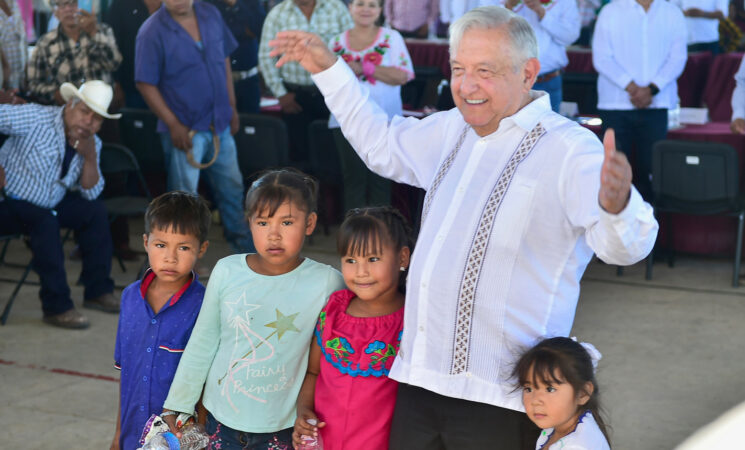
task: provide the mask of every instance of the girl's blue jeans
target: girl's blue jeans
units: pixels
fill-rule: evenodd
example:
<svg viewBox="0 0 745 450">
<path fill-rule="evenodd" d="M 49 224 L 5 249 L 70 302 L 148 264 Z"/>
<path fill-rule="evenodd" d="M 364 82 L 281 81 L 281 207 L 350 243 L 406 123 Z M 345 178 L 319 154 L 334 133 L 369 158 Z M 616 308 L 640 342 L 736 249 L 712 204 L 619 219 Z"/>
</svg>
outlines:
<svg viewBox="0 0 745 450">
<path fill-rule="evenodd" d="M 208 413 L 206 427 L 207 432 L 210 436 L 210 442 L 207 448 L 209 450 L 232 450 L 236 449 L 245 450 L 292 450 L 292 428 L 269 433 L 252 433 L 235 430 L 220 423 L 213 417 L 211 413 Z"/>
</svg>

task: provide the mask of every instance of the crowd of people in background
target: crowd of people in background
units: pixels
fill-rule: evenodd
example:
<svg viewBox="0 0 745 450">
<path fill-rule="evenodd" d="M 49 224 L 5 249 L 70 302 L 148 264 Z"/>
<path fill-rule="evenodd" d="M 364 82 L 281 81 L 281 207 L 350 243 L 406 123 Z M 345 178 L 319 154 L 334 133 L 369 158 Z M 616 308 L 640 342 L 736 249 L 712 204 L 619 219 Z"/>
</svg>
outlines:
<svg viewBox="0 0 745 450">
<path fill-rule="evenodd" d="M 65 273 L 61 227 L 72 229 L 83 263 L 84 307 L 120 314 L 114 362 L 121 371 L 120 409 L 112 448 L 137 448 L 139 433 L 150 414 L 161 414 L 177 436 L 176 415 L 201 411 L 214 448 L 286 448 L 321 434 L 330 449 L 492 448 L 497 441 L 506 448 L 610 448 L 594 375 L 599 352 L 569 339 L 582 274 L 594 254 L 609 264 L 632 265 L 650 253 L 659 229 L 650 205 L 651 147 L 667 133 L 668 111 L 678 105 L 677 84 L 690 51 L 726 52 L 740 47 L 743 1 L 701 0 L 281 0 L 113 0 L 82 4 L 82 0 L 51 0 L 57 25 L 45 33 L 30 34 L 28 1 L 0 0 L 0 133 L 8 137 L 0 149 L 0 233 L 28 234 L 46 324 L 64 328 L 86 328 L 90 321 L 75 308 Z M 116 139 L 119 108 L 147 108 L 154 113 L 165 160 L 168 192 L 154 199 L 146 212 L 144 242 L 150 269 L 116 299 L 110 274 L 112 253 L 126 254 L 128 229 L 114 231 L 100 197 L 105 181 L 99 170 L 102 140 Z M 317 224 L 318 186 L 313 178 L 293 168 L 268 171 L 247 187 L 239 167 L 235 135 L 241 113 L 259 113 L 261 96 L 275 97 L 290 133 L 290 165 L 301 167 L 309 160 L 308 127 L 314 120 L 328 121 L 342 168 L 346 216 L 337 240 L 342 272 L 301 256 L 302 246 Z M 422 119 L 402 118 L 401 87 L 416 77 L 406 40 L 437 37 L 448 23 L 454 108 Z M 576 42 L 592 46 L 604 140 L 559 113 L 568 46 Z M 210 210 L 197 192 L 202 172 L 233 254 L 217 262 L 204 289 L 194 268 L 207 250 Z M 392 181 L 425 189 L 418 242 L 405 218 L 390 206 Z M 733 115 L 732 131 L 745 133 L 744 99 Z M 745 69 L 740 68 L 736 98 L 744 98 Z M 630 164 L 623 152 L 636 146 L 636 160 Z M 275 330 L 265 336 L 257 334 L 257 324 Z"/>
</svg>

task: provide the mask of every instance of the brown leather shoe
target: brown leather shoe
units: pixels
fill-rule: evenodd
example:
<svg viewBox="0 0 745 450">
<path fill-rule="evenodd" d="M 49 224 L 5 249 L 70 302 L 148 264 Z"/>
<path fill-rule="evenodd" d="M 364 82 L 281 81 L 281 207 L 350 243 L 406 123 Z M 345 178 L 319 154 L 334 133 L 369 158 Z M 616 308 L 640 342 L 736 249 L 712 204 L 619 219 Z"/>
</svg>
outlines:
<svg viewBox="0 0 745 450">
<path fill-rule="evenodd" d="M 108 293 L 92 299 L 84 300 L 83 304 L 83 308 L 94 309 L 110 313 L 118 313 L 120 310 L 120 302 L 112 293 Z"/>
<path fill-rule="evenodd" d="M 48 324 L 59 327 L 69 329 L 83 329 L 88 328 L 90 324 L 88 319 L 74 308 L 62 313 L 49 316 L 44 316 L 43 321 Z"/>
</svg>

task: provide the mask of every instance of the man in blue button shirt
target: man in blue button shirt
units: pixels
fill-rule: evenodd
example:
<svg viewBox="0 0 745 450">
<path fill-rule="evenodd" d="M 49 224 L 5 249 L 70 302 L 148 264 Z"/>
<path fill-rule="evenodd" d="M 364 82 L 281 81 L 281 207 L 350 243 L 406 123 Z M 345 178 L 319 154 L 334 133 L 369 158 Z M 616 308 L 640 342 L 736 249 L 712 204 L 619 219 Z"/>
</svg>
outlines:
<svg viewBox="0 0 745 450">
<path fill-rule="evenodd" d="M 127 450 L 138 448 L 142 430 L 151 414 L 160 414 L 182 354 L 189 339 L 202 304 L 205 291 L 193 269 L 198 259 L 203 256 L 208 246 L 207 238 L 211 219 L 207 205 L 198 195 L 177 191 L 163 194 L 151 202 L 145 215 L 145 232 L 143 239 L 150 267 L 142 279 L 128 286 L 123 292 L 114 356 L 116 368 L 121 370 L 119 414 L 111 448 Z"/>
<path fill-rule="evenodd" d="M 212 143 L 219 137 L 219 154 L 213 165 L 205 169 L 223 222 L 226 238 L 238 253 L 253 251 L 251 235 L 242 213 L 243 179 L 238 166 L 235 142 L 232 136 L 239 128 L 229 55 L 238 47 L 236 41 L 215 7 L 207 3 L 190 0 L 166 0 L 161 8 L 148 18 L 139 30 L 136 41 L 135 66 L 135 79 L 138 89 L 151 109 L 159 118 L 158 125 L 166 160 L 169 190 L 181 190 L 196 193 L 201 170 L 189 165 L 186 152 L 190 151 L 197 162 L 212 160 L 215 150 Z M 195 132 L 192 138 L 189 131 Z"/>
</svg>

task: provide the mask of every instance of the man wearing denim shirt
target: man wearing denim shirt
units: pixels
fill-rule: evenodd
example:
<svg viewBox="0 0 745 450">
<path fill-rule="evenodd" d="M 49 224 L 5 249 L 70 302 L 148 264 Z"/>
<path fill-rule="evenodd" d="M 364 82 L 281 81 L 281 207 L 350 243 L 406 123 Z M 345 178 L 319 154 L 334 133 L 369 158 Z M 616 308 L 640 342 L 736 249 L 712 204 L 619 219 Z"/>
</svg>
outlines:
<svg viewBox="0 0 745 450">
<path fill-rule="evenodd" d="M 232 135 L 237 131 L 239 124 L 232 81 L 232 73 L 229 56 L 237 47 L 236 41 L 215 7 L 205 2 L 166 0 L 163 6 L 146 20 L 138 33 L 136 44 L 135 81 L 146 102 L 159 119 L 157 129 L 161 136 L 168 173 L 168 189 L 196 192 L 201 170 L 190 165 L 187 159 L 187 152 L 191 151 L 195 161 L 210 161 L 215 153 L 214 142 L 219 139 L 219 153 L 213 164 L 205 169 L 223 222 L 225 237 L 236 252 L 254 251 L 251 236 L 242 211 L 243 179 L 238 167 L 236 146 Z"/>
</svg>

